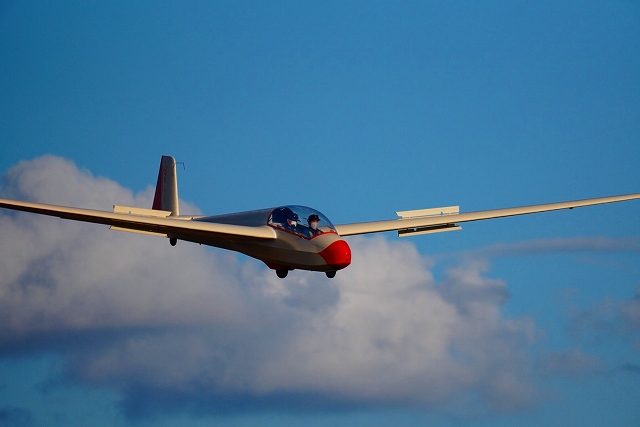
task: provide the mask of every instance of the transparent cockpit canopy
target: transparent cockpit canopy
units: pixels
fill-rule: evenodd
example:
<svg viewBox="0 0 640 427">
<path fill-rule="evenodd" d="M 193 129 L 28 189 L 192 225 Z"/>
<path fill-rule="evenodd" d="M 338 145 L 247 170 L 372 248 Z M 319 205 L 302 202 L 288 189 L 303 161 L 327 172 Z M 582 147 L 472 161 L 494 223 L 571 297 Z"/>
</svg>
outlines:
<svg viewBox="0 0 640 427">
<path fill-rule="evenodd" d="M 328 218 L 318 211 L 309 207 L 293 205 L 289 205 L 276 208 L 270 214 L 268 220 L 268 225 L 297 235 L 307 239 L 311 239 L 321 234 L 328 233 L 336 233 L 335 228 Z"/>
</svg>

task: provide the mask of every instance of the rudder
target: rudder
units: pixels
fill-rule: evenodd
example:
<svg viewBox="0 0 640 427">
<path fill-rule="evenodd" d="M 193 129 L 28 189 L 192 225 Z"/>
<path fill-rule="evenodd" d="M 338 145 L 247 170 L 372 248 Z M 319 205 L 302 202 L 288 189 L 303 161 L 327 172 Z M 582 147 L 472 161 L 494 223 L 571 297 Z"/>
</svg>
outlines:
<svg viewBox="0 0 640 427">
<path fill-rule="evenodd" d="M 170 156 L 162 156 L 160 166 L 152 209 L 157 210 L 170 211 L 172 216 L 179 216 L 178 198 L 177 179 L 176 162 L 174 158 Z"/>
</svg>

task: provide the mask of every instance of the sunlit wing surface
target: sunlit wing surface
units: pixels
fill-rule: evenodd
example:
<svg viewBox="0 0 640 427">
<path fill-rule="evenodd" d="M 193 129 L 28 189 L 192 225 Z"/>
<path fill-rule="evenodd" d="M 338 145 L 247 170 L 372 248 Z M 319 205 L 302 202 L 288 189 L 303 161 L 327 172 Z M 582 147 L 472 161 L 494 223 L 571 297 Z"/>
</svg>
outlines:
<svg viewBox="0 0 640 427">
<path fill-rule="evenodd" d="M 44 204 L 8 200 L 0 198 L 0 207 L 21 211 L 34 213 L 72 220 L 108 225 L 121 229 L 173 236 L 180 238 L 199 237 L 221 238 L 238 236 L 259 239 L 276 239 L 275 231 L 266 225 L 257 227 L 199 221 L 194 221 L 189 217 L 182 219 L 178 217 L 159 217 L 143 215 L 134 212 L 130 213 L 109 212 Z M 140 209 L 136 212 L 151 211 L 144 209 Z"/>
<path fill-rule="evenodd" d="M 589 199 L 536 205 L 462 213 L 456 213 L 457 209 L 448 208 L 398 212 L 402 218 L 399 219 L 339 225 L 335 225 L 337 232 L 343 236 L 392 231 L 398 231 L 400 235 L 420 234 L 441 231 L 447 231 L 460 228 L 455 224 L 466 222 L 521 215 L 573 208 L 631 200 L 640 198 L 640 193 Z"/>
</svg>

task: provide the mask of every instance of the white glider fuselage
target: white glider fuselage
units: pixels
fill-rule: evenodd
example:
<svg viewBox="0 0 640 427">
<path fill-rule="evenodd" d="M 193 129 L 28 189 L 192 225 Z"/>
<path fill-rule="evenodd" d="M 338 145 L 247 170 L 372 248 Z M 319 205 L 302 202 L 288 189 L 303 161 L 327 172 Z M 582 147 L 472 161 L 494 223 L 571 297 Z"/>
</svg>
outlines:
<svg viewBox="0 0 640 427">
<path fill-rule="evenodd" d="M 278 271 L 297 269 L 326 272 L 334 272 L 348 266 L 351 261 L 351 252 L 347 243 L 338 235 L 330 221 L 318 211 L 308 207 L 292 205 L 246 212 L 215 216 L 188 217 L 191 221 L 251 227 L 267 227 L 273 231 L 274 239 L 257 239 L 239 236 L 233 239 L 216 237 L 205 238 L 197 237 L 180 239 L 236 251 L 263 261 L 269 267 Z M 313 229 L 310 223 L 316 222 Z"/>
</svg>

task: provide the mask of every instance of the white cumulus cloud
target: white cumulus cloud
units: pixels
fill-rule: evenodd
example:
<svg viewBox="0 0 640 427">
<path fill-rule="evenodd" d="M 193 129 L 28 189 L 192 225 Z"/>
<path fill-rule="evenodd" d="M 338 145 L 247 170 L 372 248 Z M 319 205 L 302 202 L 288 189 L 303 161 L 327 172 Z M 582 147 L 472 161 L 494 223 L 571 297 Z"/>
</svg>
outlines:
<svg viewBox="0 0 640 427">
<path fill-rule="evenodd" d="M 289 409 L 376 404 L 427 407 L 445 410 L 458 402 L 472 400 L 476 406 L 490 410 L 511 410 L 531 405 L 537 397 L 529 348 L 536 338 L 535 325 L 527 318 L 503 318 L 501 308 L 509 298 L 505 282 L 488 277 L 487 263 L 475 262 L 451 267 L 440 282 L 430 272 L 431 261 L 418 253 L 412 244 L 387 240 L 383 237 L 349 239 L 354 263 L 331 280 L 318 273 L 294 272 L 282 281 L 257 261 L 231 253 L 182 242 L 173 248 L 163 238 L 111 231 L 107 227 L 3 210 L 0 214 L 0 355 L 56 352 L 64 358 L 69 378 L 83 384 L 111 387 L 121 393 L 131 415 L 145 407 L 199 407 L 217 411 L 235 407 L 280 408 Z M 151 206 L 152 188 L 137 194 L 108 179 L 95 177 L 64 159 L 49 156 L 18 164 L 5 174 L 3 197 L 109 210 L 112 204 Z M 196 207 L 183 205 L 181 212 L 193 212 Z"/>
</svg>

